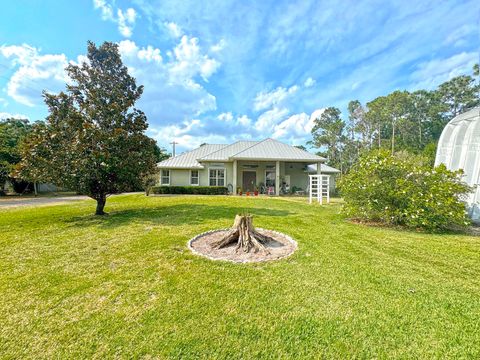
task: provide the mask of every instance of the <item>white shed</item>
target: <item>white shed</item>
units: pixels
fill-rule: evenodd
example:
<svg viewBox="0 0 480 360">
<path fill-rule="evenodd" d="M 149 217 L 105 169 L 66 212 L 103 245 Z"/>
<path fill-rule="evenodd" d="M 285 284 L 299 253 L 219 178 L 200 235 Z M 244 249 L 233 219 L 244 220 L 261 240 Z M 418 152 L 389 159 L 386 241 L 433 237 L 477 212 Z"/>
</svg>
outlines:
<svg viewBox="0 0 480 360">
<path fill-rule="evenodd" d="M 471 194 L 468 200 L 470 208 L 470 214 L 473 220 L 480 221 L 480 210 L 479 206 L 480 196 L 480 160 L 480 107 L 477 107 L 455 117 L 447 124 L 443 131 L 439 140 L 436 157 L 435 166 L 444 163 L 449 170 L 454 170 L 463 169 L 465 174 L 465 181 L 471 186 L 476 187 L 475 191 Z"/>
</svg>

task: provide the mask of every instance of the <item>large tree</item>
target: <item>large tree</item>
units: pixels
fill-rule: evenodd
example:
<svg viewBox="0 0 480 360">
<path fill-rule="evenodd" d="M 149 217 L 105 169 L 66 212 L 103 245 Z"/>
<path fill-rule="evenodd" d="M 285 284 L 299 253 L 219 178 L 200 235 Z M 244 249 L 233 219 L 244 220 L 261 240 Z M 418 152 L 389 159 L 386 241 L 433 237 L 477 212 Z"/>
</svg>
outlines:
<svg viewBox="0 0 480 360">
<path fill-rule="evenodd" d="M 326 148 L 325 154 L 330 165 L 335 166 L 341 165 L 340 155 L 344 139 L 344 133 L 345 123 L 341 118 L 341 113 L 339 109 L 334 107 L 329 107 L 321 114 L 320 118 L 314 120 L 314 125 L 311 132 L 313 139 L 310 144 L 319 149 Z"/>
<path fill-rule="evenodd" d="M 160 162 L 167 159 L 171 157 L 171 154 L 167 152 L 166 148 L 160 147 L 156 144 L 155 145 L 154 151 L 155 155 L 155 158 L 157 162 Z"/>
<path fill-rule="evenodd" d="M 65 69 L 71 81 L 66 87 L 66 91 L 56 95 L 44 92 L 44 98 L 50 112 L 45 123 L 35 126 L 31 135 L 26 140 L 23 150 L 23 159 L 19 167 L 19 173 L 26 179 L 48 181 L 89 196 L 97 201 L 96 214 L 103 215 L 107 196 L 138 187 L 144 177 L 156 170 L 156 156 L 155 141 L 144 134 L 148 126 L 145 114 L 133 106 L 143 93 L 143 86 L 137 86 L 134 78 L 128 74 L 127 67 L 123 64 L 116 44 L 107 41 L 98 47 L 94 43 L 88 42 L 88 60 L 79 65 L 71 64 Z"/>
<path fill-rule="evenodd" d="M 441 97 L 443 103 L 447 104 L 449 108 L 448 111 L 450 118 L 452 118 L 467 110 L 479 105 L 480 101 L 477 95 L 479 86 L 475 84 L 475 80 L 470 76 L 466 75 L 462 75 L 454 78 L 440 85 L 438 91 Z M 476 72 L 475 67 L 473 72 Z"/>
<path fill-rule="evenodd" d="M 386 130 L 386 135 L 390 140 L 392 154 L 395 150 L 395 142 L 397 129 L 401 122 L 403 122 L 408 118 L 409 112 L 409 93 L 405 91 L 396 91 L 384 97 L 378 98 L 368 104 L 369 110 L 374 117 L 375 117 L 379 127 L 379 137 L 381 134 L 382 130 Z M 381 145 L 380 140 L 379 143 Z"/>
<path fill-rule="evenodd" d="M 0 195 L 3 191 L 6 180 L 11 179 L 11 172 L 13 171 L 15 164 L 19 163 L 21 159 L 20 148 L 20 144 L 23 139 L 31 129 L 31 126 L 27 120 L 23 119 L 18 119 L 8 118 L 0 121 Z"/>
</svg>

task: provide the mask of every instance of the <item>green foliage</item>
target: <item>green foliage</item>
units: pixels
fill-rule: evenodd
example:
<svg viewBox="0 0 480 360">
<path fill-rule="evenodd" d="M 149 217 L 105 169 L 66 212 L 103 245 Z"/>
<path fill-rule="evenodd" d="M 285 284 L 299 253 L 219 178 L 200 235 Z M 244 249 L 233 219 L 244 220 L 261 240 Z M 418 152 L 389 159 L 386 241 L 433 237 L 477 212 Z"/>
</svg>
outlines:
<svg viewBox="0 0 480 360">
<path fill-rule="evenodd" d="M 328 107 L 319 118 L 314 120 L 314 125 L 311 132 L 313 139 L 311 143 L 314 147 L 319 148 L 325 147 L 326 151 L 325 154 L 331 166 L 338 166 L 341 161 L 340 155 L 341 153 L 341 148 L 344 136 L 343 134 L 345 126 L 345 122 L 340 117 L 341 113 L 339 109 L 334 107 Z"/>
<path fill-rule="evenodd" d="M 303 145 L 297 145 L 293 146 L 295 147 L 302 150 L 307 151 L 307 148 Z"/>
<path fill-rule="evenodd" d="M 11 174 L 15 165 L 21 160 L 20 149 L 19 145 L 31 129 L 31 125 L 25 120 L 9 118 L 10 119 L 0 120 L 0 193 L 2 192 L 7 179 L 13 180 Z"/>
<path fill-rule="evenodd" d="M 171 154 L 167 152 L 168 151 L 164 148 L 160 148 L 156 143 L 154 147 L 155 160 L 156 162 L 160 162 L 167 159 L 171 157 Z"/>
<path fill-rule="evenodd" d="M 429 165 L 433 167 L 435 162 L 437 147 L 437 143 L 435 142 L 429 142 L 424 148 L 422 152 L 422 156 L 424 156 Z"/>
<path fill-rule="evenodd" d="M 352 217 L 370 221 L 378 221 L 388 224 L 403 225 L 413 228 L 422 228 L 429 231 L 438 231 L 453 228 L 463 227 L 469 224 L 463 200 L 471 189 L 461 180 L 462 171 L 454 172 L 447 170 L 444 164 L 433 169 L 425 163 L 424 158 L 405 153 L 395 156 L 384 150 L 378 150 L 361 157 L 358 163 L 351 169 L 350 173 L 342 178 L 339 182 L 340 189 L 345 201 L 344 211 Z"/>
<path fill-rule="evenodd" d="M 65 70 L 72 81 L 65 92 L 55 95 L 44 92 L 44 96 L 49 112 L 46 123 L 35 126 L 32 133 L 26 140 L 18 173 L 25 179 L 50 182 L 89 196 L 97 201 L 97 214 L 102 214 L 107 196 L 140 187 L 144 177 L 156 171 L 156 164 L 159 154 L 155 141 L 144 134 L 148 126 L 145 114 L 133 106 L 143 93 L 143 86 L 137 86 L 133 77 L 128 74 L 127 67 L 122 63 L 117 44 L 106 42 L 99 47 L 89 41 L 88 48 L 88 62 L 84 62 L 80 65 L 70 64 Z"/>
<path fill-rule="evenodd" d="M 359 155 L 372 149 L 377 148 L 390 149 L 392 153 L 405 150 L 417 154 L 425 154 L 429 156 L 432 163 L 435 157 L 430 144 L 436 144 L 446 123 L 455 116 L 476 106 L 480 106 L 480 84 L 476 84 L 472 76 L 468 75 L 463 75 L 454 78 L 442 84 L 436 89 L 431 91 L 423 90 L 412 92 L 398 90 L 384 96 L 378 97 L 367 103 L 366 108 L 357 100 L 350 101 L 348 105 L 348 119 L 344 121 L 339 110 L 335 108 L 327 108 L 320 118 L 315 120 L 315 125 L 312 131 L 312 144 L 319 150 L 319 154 L 327 157 L 330 165 L 337 167 L 346 173 L 356 161 Z M 473 75 L 479 76 L 480 72 L 478 65 L 473 68 Z"/>
<path fill-rule="evenodd" d="M 227 195 L 229 190 L 225 187 L 215 186 L 156 186 L 152 187 L 150 191 L 155 194 L 183 194 L 206 195 Z"/>
<path fill-rule="evenodd" d="M 448 111 L 452 118 L 469 109 L 478 106 L 480 101 L 477 97 L 477 87 L 474 80 L 471 76 L 463 75 L 454 78 L 440 85 L 438 91 L 441 97 L 442 102 L 448 106 Z"/>
<path fill-rule="evenodd" d="M 153 174 L 149 174 L 143 177 L 143 190 L 145 191 L 145 195 L 148 196 L 149 196 L 152 189 L 158 182 L 158 179 L 160 175 L 159 173 L 151 173 Z"/>
</svg>

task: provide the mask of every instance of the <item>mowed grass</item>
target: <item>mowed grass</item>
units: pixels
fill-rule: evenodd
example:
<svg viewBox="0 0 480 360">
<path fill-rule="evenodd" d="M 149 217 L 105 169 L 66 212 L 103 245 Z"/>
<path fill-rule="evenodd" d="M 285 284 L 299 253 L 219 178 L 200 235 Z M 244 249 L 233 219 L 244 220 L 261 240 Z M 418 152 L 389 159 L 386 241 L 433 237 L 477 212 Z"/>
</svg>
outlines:
<svg viewBox="0 0 480 360">
<path fill-rule="evenodd" d="M 305 200 L 292 199 L 216 197 L 148 197 L 137 194 L 110 198 L 107 203 L 108 217 L 94 217 L 94 201 L 84 201 L 62 205 L 0 210 L 0 358 L 112 358 L 295 358 L 480 358 L 480 237 L 460 235 L 435 235 L 364 226 L 347 222 L 340 213 L 340 205 L 308 205 Z M 212 261 L 190 254 L 186 242 L 199 232 L 230 226 L 235 214 L 244 211 L 252 212 L 256 226 L 287 232 L 299 242 L 299 249 L 290 258 L 275 262 L 246 265 Z"/>
</svg>

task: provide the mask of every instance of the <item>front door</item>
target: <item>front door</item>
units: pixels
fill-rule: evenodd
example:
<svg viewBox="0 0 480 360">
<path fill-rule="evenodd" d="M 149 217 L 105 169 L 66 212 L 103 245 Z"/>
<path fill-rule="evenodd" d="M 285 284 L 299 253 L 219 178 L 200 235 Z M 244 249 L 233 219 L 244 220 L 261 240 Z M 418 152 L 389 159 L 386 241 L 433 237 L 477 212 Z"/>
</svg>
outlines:
<svg viewBox="0 0 480 360">
<path fill-rule="evenodd" d="M 254 171 L 244 171 L 243 174 L 243 189 L 246 193 L 246 191 L 251 191 L 252 193 L 255 189 L 256 183 L 256 172 Z"/>
</svg>

